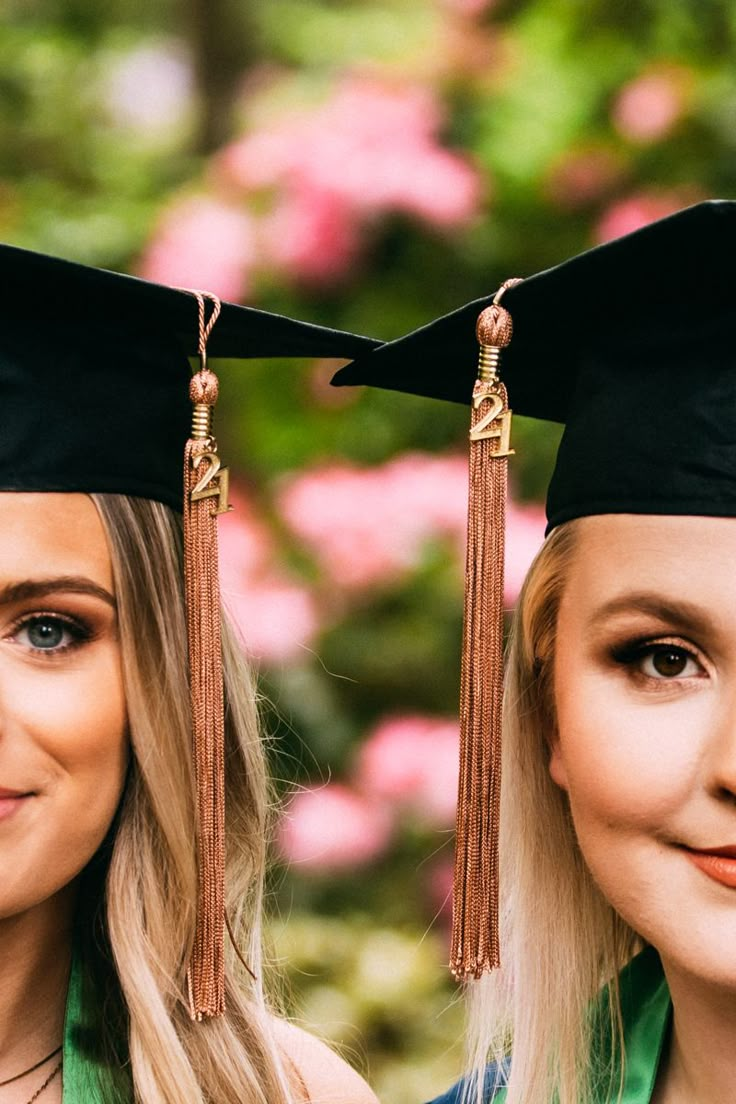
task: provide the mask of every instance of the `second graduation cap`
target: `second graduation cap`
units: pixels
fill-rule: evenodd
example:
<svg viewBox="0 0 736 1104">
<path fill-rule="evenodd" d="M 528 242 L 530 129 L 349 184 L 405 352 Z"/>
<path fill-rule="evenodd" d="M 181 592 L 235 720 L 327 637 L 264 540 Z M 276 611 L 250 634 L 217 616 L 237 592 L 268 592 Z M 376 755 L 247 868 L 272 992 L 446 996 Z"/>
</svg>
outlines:
<svg viewBox="0 0 736 1104">
<path fill-rule="evenodd" d="M 565 427 L 547 497 L 548 530 L 577 517 L 613 513 L 736 516 L 736 310 L 732 289 L 733 245 L 736 240 L 736 202 L 710 201 L 692 207 L 469 304 L 357 359 L 335 375 L 336 385 L 365 384 L 472 405 L 469 530 L 461 692 L 461 748 L 451 966 L 458 977 L 476 976 L 499 963 L 497 899 L 498 881 L 497 857 L 503 631 L 503 506 L 508 457 L 514 455 L 509 406 L 517 413 L 564 423 Z"/>
</svg>

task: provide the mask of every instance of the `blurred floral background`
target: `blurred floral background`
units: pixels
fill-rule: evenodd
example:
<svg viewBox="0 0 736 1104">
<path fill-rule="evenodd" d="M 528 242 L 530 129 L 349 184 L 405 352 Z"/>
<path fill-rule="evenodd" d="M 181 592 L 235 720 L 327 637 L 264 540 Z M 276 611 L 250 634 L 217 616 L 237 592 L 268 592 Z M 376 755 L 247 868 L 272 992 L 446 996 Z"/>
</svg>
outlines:
<svg viewBox="0 0 736 1104">
<path fill-rule="evenodd" d="M 117 0 L 4 0 L 0 45 L 0 234 L 8 242 L 170 283 L 208 288 L 221 296 L 388 339 L 517 275 L 527 274 L 707 196 L 733 197 L 736 183 L 736 7 L 725 0 L 350 0 Z M 445 969 L 458 735 L 456 717 L 465 500 L 467 411 L 395 395 L 330 389 L 334 363 L 256 362 L 222 365 L 221 448 L 236 473 L 236 510 L 222 526 L 223 576 L 228 605 L 261 672 L 264 722 L 286 810 L 278 821 L 270 901 L 273 954 L 287 975 L 291 1013 L 347 1049 L 388 1104 L 417 1103 L 443 1090 L 461 1069 L 462 1011 Z M 518 421 L 509 530 L 507 601 L 511 607 L 544 528 L 541 499 L 560 430 Z"/>
</svg>

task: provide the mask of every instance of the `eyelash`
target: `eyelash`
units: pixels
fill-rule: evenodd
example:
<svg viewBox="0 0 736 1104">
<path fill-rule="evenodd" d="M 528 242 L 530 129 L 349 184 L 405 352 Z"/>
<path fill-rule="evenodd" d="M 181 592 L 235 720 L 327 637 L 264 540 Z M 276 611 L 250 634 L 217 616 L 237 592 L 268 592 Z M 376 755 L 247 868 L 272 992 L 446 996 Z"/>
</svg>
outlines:
<svg viewBox="0 0 736 1104">
<path fill-rule="evenodd" d="M 633 641 L 611 651 L 615 662 L 626 668 L 633 669 L 632 673 L 651 682 L 671 683 L 685 680 L 696 676 L 680 674 L 669 677 L 665 675 L 650 675 L 642 670 L 643 662 L 648 658 L 668 653 L 675 654 L 695 663 L 703 671 L 703 665 L 699 653 L 678 639 L 661 638 L 654 640 L 649 639 Z"/>
<path fill-rule="evenodd" d="M 61 656 L 81 646 L 89 641 L 93 634 L 91 628 L 76 619 L 56 613 L 50 613 L 39 612 L 23 616 L 12 627 L 7 639 L 17 642 L 17 637 L 21 632 L 41 623 L 51 623 L 63 630 L 71 636 L 71 640 L 64 644 L 54 648 L 44 648 L 36 647 L 31 644 L 20 644 L 27 652 L 35 657 L 52 660 Z"/>
</svg>

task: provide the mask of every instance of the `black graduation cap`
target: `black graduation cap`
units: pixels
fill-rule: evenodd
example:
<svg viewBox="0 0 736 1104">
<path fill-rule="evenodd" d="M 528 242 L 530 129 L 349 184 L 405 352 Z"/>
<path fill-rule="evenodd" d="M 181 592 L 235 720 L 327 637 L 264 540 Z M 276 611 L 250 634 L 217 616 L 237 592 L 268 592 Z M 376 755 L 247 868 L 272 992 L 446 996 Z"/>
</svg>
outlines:
<svg viewBox="0 0 736 1104">
<path fill-rule="evenodd" d="M 458 978 L 476 977 L 500 964 L 498 909 L 498 856 L 503 678 L 503 578 L 506 472 L 513 450 L 509 406 L 518 413 L 566 424 L 546 502 L 550 528 L 579 516 L 606 513 L 736 515 L 736 308 L 733 291 L 731 246 L 736 240 L 736 202 L 713 201 L 699 204 L 522 281 L 508 281 L 492 296 L 477 300 L 359 358 L 335 375 L 335 385 L 365 384 L 471 404 L 469 512 L 460 707 L 460 776 L 457 820 L 451 967 Z"/>
<path fill-rule="evenodd" d="M 732 244 L 736 243 L 736 202 L 714 200 L 695 205 L 531 277 L 504 292 L 503 303 L 513 322 L 513 337 L 500 356 L 500 374 L 515 413 L 566 423 L 548 496 L 549 529 L 574 517 L 607 512 L 736 516 L 736 297 L 734 293 Z M 475 301 L 357 359 L 334 376 L 336 385 L 364 384 L 464 403 L 470 402 L 478 363 L 477 317 L 493 301 L 493 295 Z"/>
<path fill-rule="evenodd" d="M 197 861 L 198 872 L 195 931 L 188 973 L 189 1011 L 195 1020 L 222 1015 L 225 1009 L 225 818 L 224 703 L 216 516 L 227 509 L 227 469 L 222 466 L 212 428 L 212 410 L 218 394 L 218 379 L 207 366 L 207 357 L 349 357 L 368 351 L 378 343 L 370 339 L 227 303 L 209 294 L 174 289 L 7 246 L 0 246 L 3 330 L 0 339 L 0 490 L 121 493 L 160 501 L 183 511 L 184 573 L 193 762 L 196 787 Z M 193 376 L 188 357 L 200 355 L 199 370 Z"/>
<path fill-rule="evenodd" d="M 0 244 L 0 284 L 2 288 L 0 354 L 0 490 L 111 492 L 129 494 L 157 500 L 182 509 L 182 455 L 192 417 L 188 391 L 191 369 L 187 358 L 198 353 L 198 303 L 189 292 Z M 226 302 L 206 346 L 209 357 L 352 357 L 371 350 L 377 341 Z"/>
</svg>

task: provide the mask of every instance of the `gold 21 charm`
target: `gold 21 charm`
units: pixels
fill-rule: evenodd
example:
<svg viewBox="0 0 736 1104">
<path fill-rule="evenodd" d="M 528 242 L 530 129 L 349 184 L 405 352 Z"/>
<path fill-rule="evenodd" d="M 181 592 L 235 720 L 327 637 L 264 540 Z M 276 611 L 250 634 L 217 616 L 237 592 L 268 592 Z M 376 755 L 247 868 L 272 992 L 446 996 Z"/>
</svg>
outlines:
<svg viewBox="0 0 736 1104">
<path fill-rule="evenodd" d="M 471 441 L 479 441 L 487 439 L 498 439 L 498 447 L 493 456 L 509 456 L 515 454 L 515 450 L 510 447 L 512 412 L 505 408 L 503 398 L 497 393 L 484 393 L 480 391 L 473 396 L 473 406 L 477 411 L 483 403 L 490 403 L 489 407 L 476 424 L 471 428 L 469 436 Z"/>
<path fill-rule="evenodd" d="M 198 469 L 203 461 L 207 461 L 210 465 L 192 489 L 190 497 L 193 502 L 213 497 L 218 499 L 218 506 L 212 513 L 220 514 L 230 511 L 233 507 L 228 503 L 229 491 L 229 469 L 221 466 L 221 460 L 215 452 L 207 451 L 194 456 L 192 460 L 193 469 Z"/>
</svg>

